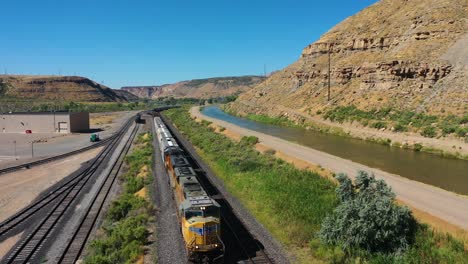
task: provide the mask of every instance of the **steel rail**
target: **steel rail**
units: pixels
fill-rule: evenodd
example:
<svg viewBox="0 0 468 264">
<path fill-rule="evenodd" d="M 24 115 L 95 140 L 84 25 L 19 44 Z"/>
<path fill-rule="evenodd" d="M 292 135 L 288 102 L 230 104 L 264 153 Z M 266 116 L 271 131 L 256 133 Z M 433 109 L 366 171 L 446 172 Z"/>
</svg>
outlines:
<svg viewBox="0 0 468 264">
<path fill-rule="evenodd" d="M 134 139 L 138 131 L 138 125 L 135 126 L 123 148 L 108 174 L 97 192 L 88 208 L 84 217 L 82 218 L 78 227 L 73 234 L 72 238 L 68 242 L 64 251 L 58 259 L 58 263 L 69 264 L 74 264 L 79 258 L 100 214 L 109 195 L 113 185 L 118 176 L 124 162 L 124 159 L 130 149 Z"/>
</svg>

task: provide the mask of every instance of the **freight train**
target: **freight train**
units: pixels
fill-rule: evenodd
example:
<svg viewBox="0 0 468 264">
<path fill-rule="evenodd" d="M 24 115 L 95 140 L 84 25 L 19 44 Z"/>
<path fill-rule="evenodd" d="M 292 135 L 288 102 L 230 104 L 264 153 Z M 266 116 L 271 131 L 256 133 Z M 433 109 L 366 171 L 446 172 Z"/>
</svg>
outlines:
<svg viewBox="0 0 468 264">
<path fill-rule="evenodd" d="M 190 261 L 198 263 L 222 263 L 224 254 L 225 247 L 221 239 L 221 232 L 220 205 L 208 195 L 199 180 L 197 173 L 193 168 L 190 163 L 187 155 L 179 145 L 163 122 L 160 117 L 155 117 L 154 122 L 161 153 L 161 157 L 169 176 L 169 181 L 173 191 L 178 210 L 178 218 L 188 257 Z"/>
</svg>

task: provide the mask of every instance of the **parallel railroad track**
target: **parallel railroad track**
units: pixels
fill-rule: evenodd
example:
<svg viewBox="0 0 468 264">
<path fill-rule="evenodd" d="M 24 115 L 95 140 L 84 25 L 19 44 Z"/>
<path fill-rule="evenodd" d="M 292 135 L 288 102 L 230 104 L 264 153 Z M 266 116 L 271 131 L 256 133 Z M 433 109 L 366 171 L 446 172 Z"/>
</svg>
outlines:
<svg viewBox="0 0 468 264">
<path fill-rule="evenodd" d="M 23 164 L 6 168 L 2 169 L 0 169 L 0 174 L 8 173 L 24 169 L 28 169 L 34 166 L 36 166 L 48 163 L 81 153 L 90 150 L 107 144 L 113 141 L 113 140 L 119 135 L 115 134 L 94 144 L 83 148 L 62 154 L 55 156 Z"/>
<path fill-rule="evenodd" d="M 41 214 L 46 214 L 39 223 L 27 236 L 18 243 L 10 254 L 5 257 L 2 263 L 29 263 L 41 249 L 45 241 L 51 234 L 63 218 L 64 213 L 69 209 L 71 204 L 74 202 L 89 180 L 98 169 L 101 164 L 110 156 L 133 122 L 135 118 L 131 118 L 113 138 L 106 147 L 90 165 L 76 176 L 60 185 L 43 197 L 21 211 L 0 224 L 0 241 L 10 231 L 14 230 L 33 216 Z M 137 124 L 129 137 L 133 138 L 136 132 Z M 51 207 L 47 212 L 43 212 L 45 207 Z M 126 151 L 126 146 L 124 146 L 122 153 Z M 116 162 L 120 160 L 121 152 Z M 104 185 L 108 181 L 102 181 Z"/>
<path fill-rule="evenodd" d="M 1 242 L 3 237 L 10 231 L 31 217 L 41 209 L 49 205 L 63 195 L 64 193 L 72 188 L 80 181 L 91 175 L 110 153 L 121 137 L 131 124 L 133 120 L 129 120 L 122 128 L 112 139 L 106 147 L 106 148 L 102 150 L 89 166 L 77 175 L 56 187 L 47 194 L 7 219 L 0 223 L 0 240 Z"/>
<path fill-rule="evenodd" d="M 188 150 L 188 141 L 182 138 L 179 133 L 169 121 L 165 117 L 161 115 L 163 121 L 173 136 L 178 142 L 180 147 L 184 150 L 187 155 L 186 157 L 191 163 L 193 167 L 198 173 L 200 183 L 221 206 L 221 218 L 223 231 L 222 233 L 223 241 L 226 245 L 226 253 L 229 254 L 229 247 L 234 248 L 237 252 L 225 260 L 226 263 L 239 263 L 264 264 L 268 263 L 273 264 L 274 262 L 267 254 L 261 244 L 243 223 L 240 217 L 235 214 L 228 202 L 215 186 L 215 185 L 204 172 L 205 171 L 199 163 L 196 158 L 192 157 L 191 151 Z M 230 241 L 225 241 L 227 239 Z"/>
<path fill-rule="evenodd" d="M 75 231 L 72 237 L 68 242 L 65 250 L 58 259 L 58 263 L 69 264 L 73 264 L 78 260 L 89 237 L 94 227 L 100 213 L 109 194 L 114 183 L 118 176 L 122 166 L 124 163 L 124 158 L 129 151 L 138 130 L 138 126 L 136 124 L 122 151 L 106 177 L 92 201 L 86 212 L 85 216 L 81 220 L 79 226 Z"/>
</svg>

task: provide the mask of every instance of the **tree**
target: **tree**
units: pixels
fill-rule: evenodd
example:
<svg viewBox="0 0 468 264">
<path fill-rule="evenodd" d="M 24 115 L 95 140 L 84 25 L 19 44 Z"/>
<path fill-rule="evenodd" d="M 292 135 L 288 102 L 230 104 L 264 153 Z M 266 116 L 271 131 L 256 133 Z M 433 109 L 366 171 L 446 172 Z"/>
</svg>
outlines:
<svg viewBox="0 0 468 264">
<path fill-rule="evenodd" d="M 414 239 L 417 226 L 414 218 L 408 208 L 400 206 L 395 203 L 395 195 L 387 184 L 382 180 L 376 180 L 373 175 L 369 176 L 367 172 L 359 171 L 354 183 L 344 174 L 340 174 L 336 177 L 339 183 L 336 192 L 341 201 L 340 205 L 334 210 L 333 214 L 325 218 L 320 231 L 319 236 L 322 241 L 329 244 L 340 245 L 344 249 L 360 248 L 371 252 L 394 253 L 400 253 L 406 250 Z"/>
</svg>

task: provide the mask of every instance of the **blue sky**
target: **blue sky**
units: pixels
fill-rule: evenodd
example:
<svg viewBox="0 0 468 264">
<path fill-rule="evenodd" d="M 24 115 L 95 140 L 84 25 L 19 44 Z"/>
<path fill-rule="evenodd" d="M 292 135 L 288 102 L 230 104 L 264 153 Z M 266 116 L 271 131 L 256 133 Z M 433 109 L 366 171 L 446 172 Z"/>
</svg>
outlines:
<svg viewBox="0 0 468 264">
<path fill-rule="evenodd" d="M 69 1 L 4 0 L 2 6 L 0 40 L 0 72 L 11 74 L 29 74 L 76 75 L 85 76 L 114 88 L 129 85 L 152 85 L 208 77 L 262 74 L 265 63 L 268 71 L 282 69 L 297 59 L 305 46 L 315 41 L 330 28 L 349 16 L 376 2 L 376 0 L 336 0 L 322 1 L 300 0 L 197 0 L 132 0 L 91 0 Z"/>
</svg>

